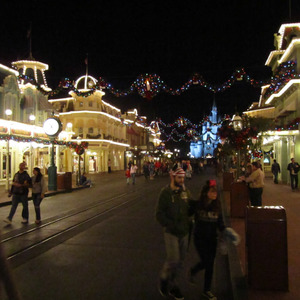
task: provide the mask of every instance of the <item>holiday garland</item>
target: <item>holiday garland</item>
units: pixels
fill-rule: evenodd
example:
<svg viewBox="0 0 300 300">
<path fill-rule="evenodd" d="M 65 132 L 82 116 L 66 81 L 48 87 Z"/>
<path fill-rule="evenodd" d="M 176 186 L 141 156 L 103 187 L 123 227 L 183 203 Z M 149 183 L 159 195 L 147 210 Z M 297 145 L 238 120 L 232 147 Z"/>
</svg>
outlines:
<svg viewBox="0 0 300 300">
<path fill-rule="evenodd" d="M 98 82 L 87 91 L 82 92 L 77 89 L 71 81 L 67 78 L 60 82 L 57 88 L 51 91 L 45 91 L 42 86 L 37 83 L 34 79 L 26 75 L 20 75 L 18 76 L 20 80 L 24 80 L 25 83 L 29 82 L 37 87 L 37 89 L 44 94 L 51 96 L 56 95 L 64 89 L 74 92 L 77 96 L 88 97 L 98 90 L 107 89 L 114 95 L 118 97 L 127 96 L 133 92 L 137 91 L 140 96 L 149 100 L 158 95 L 162 91 L 163 91 L 172 95 L 179 95 L 196 86 L 205 88 L 214 93 L 222 92 L 231 87 L 237 81 L 241 81 L 243 80 L 255 87 L 260 87 L 268 84 L 269 86 L 262 96 L 266 99 L 274 93 L 279 92 L 291 79 L 300 78 L 300 74 L 296 74 L 296 61 L 289 61 L 279 65 L 275 75 L 271 77 L 271 80 L 264 82 L 252 79 L 245 71 L 243 68 L 237 70 L 223 83 L 219 85 L 208 83 L 202 76 L 197 73 L 193 74 L 188 81 L 179 88 L 174 89 L 170 87 L 156 74 L 140 74 L 135 81 L 131 84 L 129 88 L 123 91 L 116 89 L 102 77 L 100 77 Z"/>
<path fill-rule="evenodd" d="M 49 145 L 53 143 L 55 145 L 61 146 L 65 146 L 76 150 L 77 152 L 79 148 L 87 149 L 88 147 L 88 142 L 81 142 L 81 144 L 79 145 L 75 142 L 68 142 L 55 140 L 53 141 L 48 140 L 39 138 L 30 138 L 17 135 L 14 135 L 0 134 L 0 140 L 8 141 L 25 142 L 34 142 L 46 145 Z"/>
<path fill-rule="evenodd" d="M 73 92 L 78 96 L 87 97 L 93 94 L 95 91 L 105 89 L 109 90 L 112 94 L 118 97 L 126 96 L 136 91 L 137 91 L 140 96 L 147 99 L 151 99 L 156 96 L 162 91 L 163 91 L 172 95 L 179 95 L 188 90 L 192 87 L 195 86 L 203 87 L 215 93 L 222 92 L 231 87 L 235 82 L 244 80 L 255 87 L 263 85 L 262 81 L 258 81 L 250 78 L 243 69 L 236 70 L 223 84 L 217 85 L 209 83 L 200 75 L 198 73 L 194 73 L 187 82 L 182 85 L 181 87 L 174 89 L 170 87 L 163 81 L 159 75 L 155 74 L 140 74 L 135 81 L 131 84 L 129 88 L 123 91 L 116 89 L 102 77 L 100 77 L 98 82 L 87 91 L 79 91 L 74 85 L 72 81 L 67 78 L 60 82 L 57 88 L 51 91 L 45 91 L 42 86 L 37 83 L 34 79 L 26 75 L 19 75 L 18 78 L 26 83 L 29 82 L 35 86 L 42 93 L 46 95 L 53 96 L 65 89 Z"/>
</svg>

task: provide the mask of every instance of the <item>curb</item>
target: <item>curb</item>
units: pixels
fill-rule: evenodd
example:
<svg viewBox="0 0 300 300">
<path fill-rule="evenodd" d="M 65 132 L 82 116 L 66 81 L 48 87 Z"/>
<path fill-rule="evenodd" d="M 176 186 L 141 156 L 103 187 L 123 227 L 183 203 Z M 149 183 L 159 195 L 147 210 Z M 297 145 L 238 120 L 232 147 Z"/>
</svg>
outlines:
<svg viewBox="0 0 300 300">
<path fill-rule="evenodd" d="M 71 189 L 67 189 L 54 191 L 47 192 L 45 193 L 45 197 L 47 197 L 59 194 L 66 193 L 72 193 L 74 191 L 80 190 L 82 189 L 89 188 L 89 186 L 84 186 L 86 187 L 75 187 Z M 12 204 L 12 201 L 5 201 L 0 203 L 0 207 L 2 207 L 7 206 Z M 32 200 L 32 197 L 28 197 L 28 201 Z"/>
</svg>

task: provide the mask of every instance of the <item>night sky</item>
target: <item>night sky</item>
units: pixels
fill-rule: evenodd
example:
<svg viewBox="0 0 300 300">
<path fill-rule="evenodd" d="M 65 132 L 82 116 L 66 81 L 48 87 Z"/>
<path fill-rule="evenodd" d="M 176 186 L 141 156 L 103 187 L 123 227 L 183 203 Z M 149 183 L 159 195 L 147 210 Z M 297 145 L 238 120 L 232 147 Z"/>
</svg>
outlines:
<svg viewBox="0 0 300 300">
<path fill-rule="evenodd" d="M 74 80 L 85 74 L 86 68 L 84 61 L 88 52 L 88 73 L 96 78 L 102 77 L 118 90 L 127 89 L 140 74 L 156 72 L 167 85 L 176 89 L 184 84 L 196 71 L 210 83 L 220 84 L 227 80 L 237 68 L 244 67 L 246 72 L 251 78 L 264 81 L 270 78 L 271 73 L 265 62 L 270 52 L 274 50 L 273 35 L 283 23 L 300 22 L 300 0 L 291 0 L 291 14 L 289 7 L 289 0 L 279 0 L 225 1 L 221 0 L 183 1 L 179 2 L 166 0 L 156 1 L 81 1 L 77 3 L 69 1 L 5 1 L 1 2 L 0 21 L 1 32 L 0 55 L 0 63 L 8 65 L 13 61 L 29 58 L 29 50 L 27 33 L 32 23 L 32 51 L 34 59 L 49 64 L 49 70 L 46 74 L 49 86 L 54 90 L 61 80 L 67 78 Z M 107 91 L 104 100 L 115 105 L 123 110 L 137 107 L 142 115 L 147 115 L 149 119 L 160 117 L 167 123 L 173 122 L 178 116 L 183 116 L 196 123 L 202 120 L 203 116 L 209 114 L 214 98 L 221 115 L 246 110 L 253 101 L 258 101 L 261 88 L 255 88 L 245 81 L 240 81 L 224 92 L 214 94 L 206 89 L 195 86 L 179 96 L 173 96 L 163 92 L 149 101 L 135 93 L 125 97 L 116 97 Z"/>
</svg>

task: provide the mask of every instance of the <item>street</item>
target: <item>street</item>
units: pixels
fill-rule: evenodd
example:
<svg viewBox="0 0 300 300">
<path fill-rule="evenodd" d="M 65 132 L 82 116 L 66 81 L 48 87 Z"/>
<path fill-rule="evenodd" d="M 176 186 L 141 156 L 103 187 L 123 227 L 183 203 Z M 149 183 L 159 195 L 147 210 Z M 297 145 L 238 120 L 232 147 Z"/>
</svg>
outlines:
<svg viewBox="0 0 300 300">
<path fill-rule="evenodd" d="M 13 274 L 18 288 L 24 299 L 119 299 L 162 299 L 157 289 L 158 275 L 165 257 L 162 229 L 155 219 L 154 214 L 155 207 L 160 189 L 169 182 L 168 176 L 156 178 L 152 181 L 147 181 L 141 176 L 136 178 L 136 185 L 127 185 L 123 171 L 110 174 L 103 174 L 93 177 L 94 187 L 80 190 L 71 193 L 61 194 L 45 198 L 41 206 L 43 223 L 37 231 L 35 226 L 33 207 L 30 200 L 30 221 L 28 226 L 21 225 L 21 206 L 19 206 L 11 226 L 2 226 L 2 242 L 13 270 Z M 213 289 L 219 299 L 231 300 L 231 294 L 226 256 L 217 255 Z M 195 287 L 186 282 L 186 272 L 198 259 L 192 243 L 186 261 L 186 267 L 183 271 L 180 285 L 186 299 L 199 299 L 202 290 L 203 274 L 197 277 L 199 284 Z M 200 174 L 195 176 L 185 183 L 191 190 L 194 198 L 198 197 L 202 184 L 208 177 Z M 0 218 L 4 219 L 8 213 L 10 206 L 1 207 Z M 208 170 L 209 179 L 213 177 L 212 170 Z M 13 240 L 12 235 L 20 235 L 17 239 Z"/>
</svg>

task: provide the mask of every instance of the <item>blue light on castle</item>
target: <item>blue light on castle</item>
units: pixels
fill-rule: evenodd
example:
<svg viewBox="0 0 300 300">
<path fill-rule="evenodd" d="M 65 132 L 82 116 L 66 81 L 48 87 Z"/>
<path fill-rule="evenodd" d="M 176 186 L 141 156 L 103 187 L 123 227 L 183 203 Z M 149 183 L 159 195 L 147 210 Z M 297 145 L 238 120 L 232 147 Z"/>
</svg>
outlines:
<svg viewBox="0 0 300 300">
<path fill-rule="evenodd" d="M 193 142 L 190 143 L 190 152 L 192 157 L 199 158 L 206 158 L 213 157 L 214 151 L 217 147 L 220 142 L 219 136 L 217 135 L 218 129 L 221 125 L 221 121 L 218 117 L 217 108 L 214 101 L 210 116 L 206 117 L 202 125 L 202 131 L 200 135 L 195 137 Z"/>
</svg>

